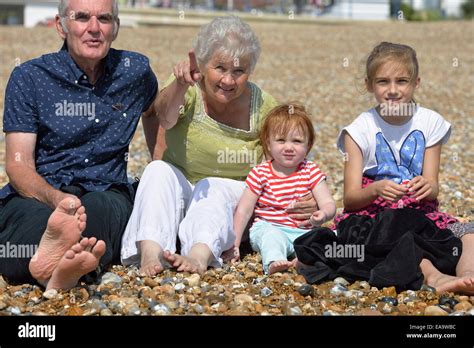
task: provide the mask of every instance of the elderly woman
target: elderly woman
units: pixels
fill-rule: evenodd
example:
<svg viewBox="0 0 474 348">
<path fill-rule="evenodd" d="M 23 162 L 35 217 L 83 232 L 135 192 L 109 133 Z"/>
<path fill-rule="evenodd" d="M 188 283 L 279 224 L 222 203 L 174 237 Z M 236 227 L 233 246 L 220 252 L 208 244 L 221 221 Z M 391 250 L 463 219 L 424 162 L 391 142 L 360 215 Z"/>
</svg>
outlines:
<svg viewBox="0 0 474 348">
<path fill-rule="evenodd" d="M 216 18 L 210 23 L 202 27 L 189 54 L 189 60 L 176 65 L 174 71 L 155 103 L 160 125 L 166 129 L 166 142 L 168 147 L 162 160 L 153 161 L 146 167 L 138 189 L 134 208 L 123 238 L 121 257 L 125 265 L 141 263 L 141 272 L 146 275 L 154 275 L 162 271 L 164 264 L 168 263 L 179 271 L 204 273 L 208 266 L 222 266 L 222 253 L 233 248 L 235 237 L 233 230 L 233 213 L 244 190 L 244 180 L 251 168 L 261 160 L 262 151 L 258 138 L 259 129 L 267 112 L 277 104 L 275 99 L 248 80 L 257 62 L 260 52 L 258 39 L 249 26 L 236 16 Z M 299 203 L 294 216 L 305 222 L 314 210 L 315 202 L 311 198 Z M 175 254 L 178 235 L 181 246 L 181 255 Z"/>
</svg>

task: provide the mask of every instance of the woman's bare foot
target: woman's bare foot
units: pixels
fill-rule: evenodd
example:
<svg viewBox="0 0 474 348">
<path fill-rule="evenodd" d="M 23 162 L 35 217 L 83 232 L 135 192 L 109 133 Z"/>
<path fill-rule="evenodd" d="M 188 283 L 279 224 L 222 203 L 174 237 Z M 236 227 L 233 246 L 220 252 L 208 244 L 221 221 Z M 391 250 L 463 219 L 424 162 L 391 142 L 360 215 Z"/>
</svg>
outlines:
<svg viewBox="0 0 474 348">
<path fill-rule="evenodd" d="M 86 224 L 86 216 L 85 209 L 78 198 L 67 197 L 59 203 L 58 207 L 53 212 L 48 220 L 47 227 L 42 237 L 38 248 L 29 265 L 29 270 L 32 276 L 39 282 L 44 285 L 51 276 L 58 263 L 65 254 L 80 238 L 82 232 L 85 228 Z"/>
<path fill-rule="evenodd" d="M 171 266 L 175 268 L 179 272 L 186 272 L 203 274 L 207 269 L 207 265 L 203 265 L 197 260 L 191 257 L 181 255 L 177 254 L 171 254 L 171 252 L 167 250 L 163 254 L 163 258 L 170 263 Z"/>
<path fill-rule="evenodd" d="M 269 268 L 269 272 L 268 270 L 269 275 L 279 272 L 288 270 L 290 267 L 294 267 L 295 266 L 295 262 L 286 260 L 277 260 L 279 261 L 274 261 L 270 263 Z"/>
<path fill-rule="evenodd" d="M 78 243 L 72 246 L 64 255 L 59 262 L 47 284 L 46 290 L 53 289 L 68 289 L 77 285 L 79 279 L 84 275 L 96 269 L 99 263 L 100 258 L 104 255 L 106 247 L 105 242 L 92 237 L 93 238 L 84 238 Z"/>
<path fill-rule="evenodd" d="M 163 258 L 163 251 L 160 245 L 154 241 L 148 240 L 144 240 L 139 242 L 140 243 L 141 261 L 140 274 L 147 276 L 154 276 L 164 270 L 162 256 Z"/>
<path fill-rule="evenodd" d="M 457 277 L 444 274 L 440 273 L 440 275 L 436 278 L 427 279 L 426 283 L 436 289 L 438 293 L 447 292 L 453 292 L 459 294 L 474 295 L 474 277 L 467 276 L 463 277 Z"/>
</svg>

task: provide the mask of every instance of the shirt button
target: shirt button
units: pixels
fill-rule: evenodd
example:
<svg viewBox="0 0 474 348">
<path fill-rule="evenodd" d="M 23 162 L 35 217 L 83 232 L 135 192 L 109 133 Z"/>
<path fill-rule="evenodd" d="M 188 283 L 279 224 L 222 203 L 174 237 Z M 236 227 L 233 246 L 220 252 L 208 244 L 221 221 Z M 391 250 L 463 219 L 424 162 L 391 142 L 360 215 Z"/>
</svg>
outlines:
<svg viewBox="0 0 474 348">
<path fill-rule="evenodd" d="M 123 116 L 126 117 L 128 115 L 125 113 L 123 113 Z"/>
<path fill-rule="evenodd" d="M 87 158 L 83 161 L 86 163 L 90 162 L 89 161 Z"/>
<path fill-rule="evenodd" d="M 76 79 L 75 81 L 76 85 L 78 82 Z"/>
<path fill-rule="evenodd" d="M 101 121 L 99 119 L 95 119 L 95 122 L 98 123 Z"/>
</svg>

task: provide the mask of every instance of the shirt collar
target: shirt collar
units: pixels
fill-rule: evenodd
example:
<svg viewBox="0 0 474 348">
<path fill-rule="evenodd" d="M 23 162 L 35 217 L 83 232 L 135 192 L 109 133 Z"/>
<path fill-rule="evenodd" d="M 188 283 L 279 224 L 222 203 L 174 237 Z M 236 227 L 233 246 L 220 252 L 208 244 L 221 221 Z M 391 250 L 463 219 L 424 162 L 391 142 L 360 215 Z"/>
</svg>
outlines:
<svg viewBox="0 0 474 348">
<path fill-rule="evenodd" d="M 83 80 L 87 81 L 87 76 L 77 64 L 73 59 L 71 55 L 69 54 L 66 39 L 64 43 L 59 52 L 59 54 L 62 60 L 70 69 L 72 73 L 72 77 L 77 81 Z M 105 63 L 104 67 L 105 67 L 103 75 L 111 72 L 113 67 L 111 51 L 111 48 L 105 58 Z M 103 78 L 101 76 L 98 81 L 99 81 Z"/>
</svg>

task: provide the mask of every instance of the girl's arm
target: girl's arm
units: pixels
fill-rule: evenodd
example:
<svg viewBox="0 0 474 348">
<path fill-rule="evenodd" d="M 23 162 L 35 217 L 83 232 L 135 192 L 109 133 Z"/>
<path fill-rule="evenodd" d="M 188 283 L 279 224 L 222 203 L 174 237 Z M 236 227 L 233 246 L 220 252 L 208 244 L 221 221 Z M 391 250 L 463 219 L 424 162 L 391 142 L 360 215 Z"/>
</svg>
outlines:
<svg viewBox="0 0 474 348">
<path fill-rule="evenodd" d="M 412 179 L 408 185 L 410 192 L 414 192 L 412 197 L 420 200 L 424 199 L 430 201 L 434 200 L 437 198 L 439 191 L 438 179 L 440 163 L 441 143 L 435 145 L 425 149 L 423 167 L 422 175 Z"/>
<path fill-rule="evenodd" d="M 344 147 L 347 155 L 344 170 L 344 208 L 348 211 L 359 210 L 369 205 L 379 197 L 379 196 L 389 201 L 396 202 L 408 192 L 405 186 L 397 184 L 390 180 L 381 180 L 373 183 L 364 188 L 361 188 L 363 168 L 363 161 L 362 152 L 359 147 L 348 133 L 344 134 Z"/>
<path fill-rule="evenodd" d="M 318 226 L 327 221 L 333 218 L 336 212 L 336 206 L 335 202 L 327 185 L 325 180 L 314 187 L 312 191 L 313 196 L 316 197 L 317 204 L 320 209 L 314 212 L 310 219 L 311 224 L 314 226 Z"/>
<path fill-rule="evenodd" d="M 239 203 L 234 214 L 233 228 L 236 235 L 236 240 L 234 246 L 238 248 L 241 243 L 243 233 L 246 227 L 249 220 L 253 214 L 255 206 L 259 196 L 257 195 L 248 188 L 245 188 L 244 192 L 240 199 Z"/>
</svg>

